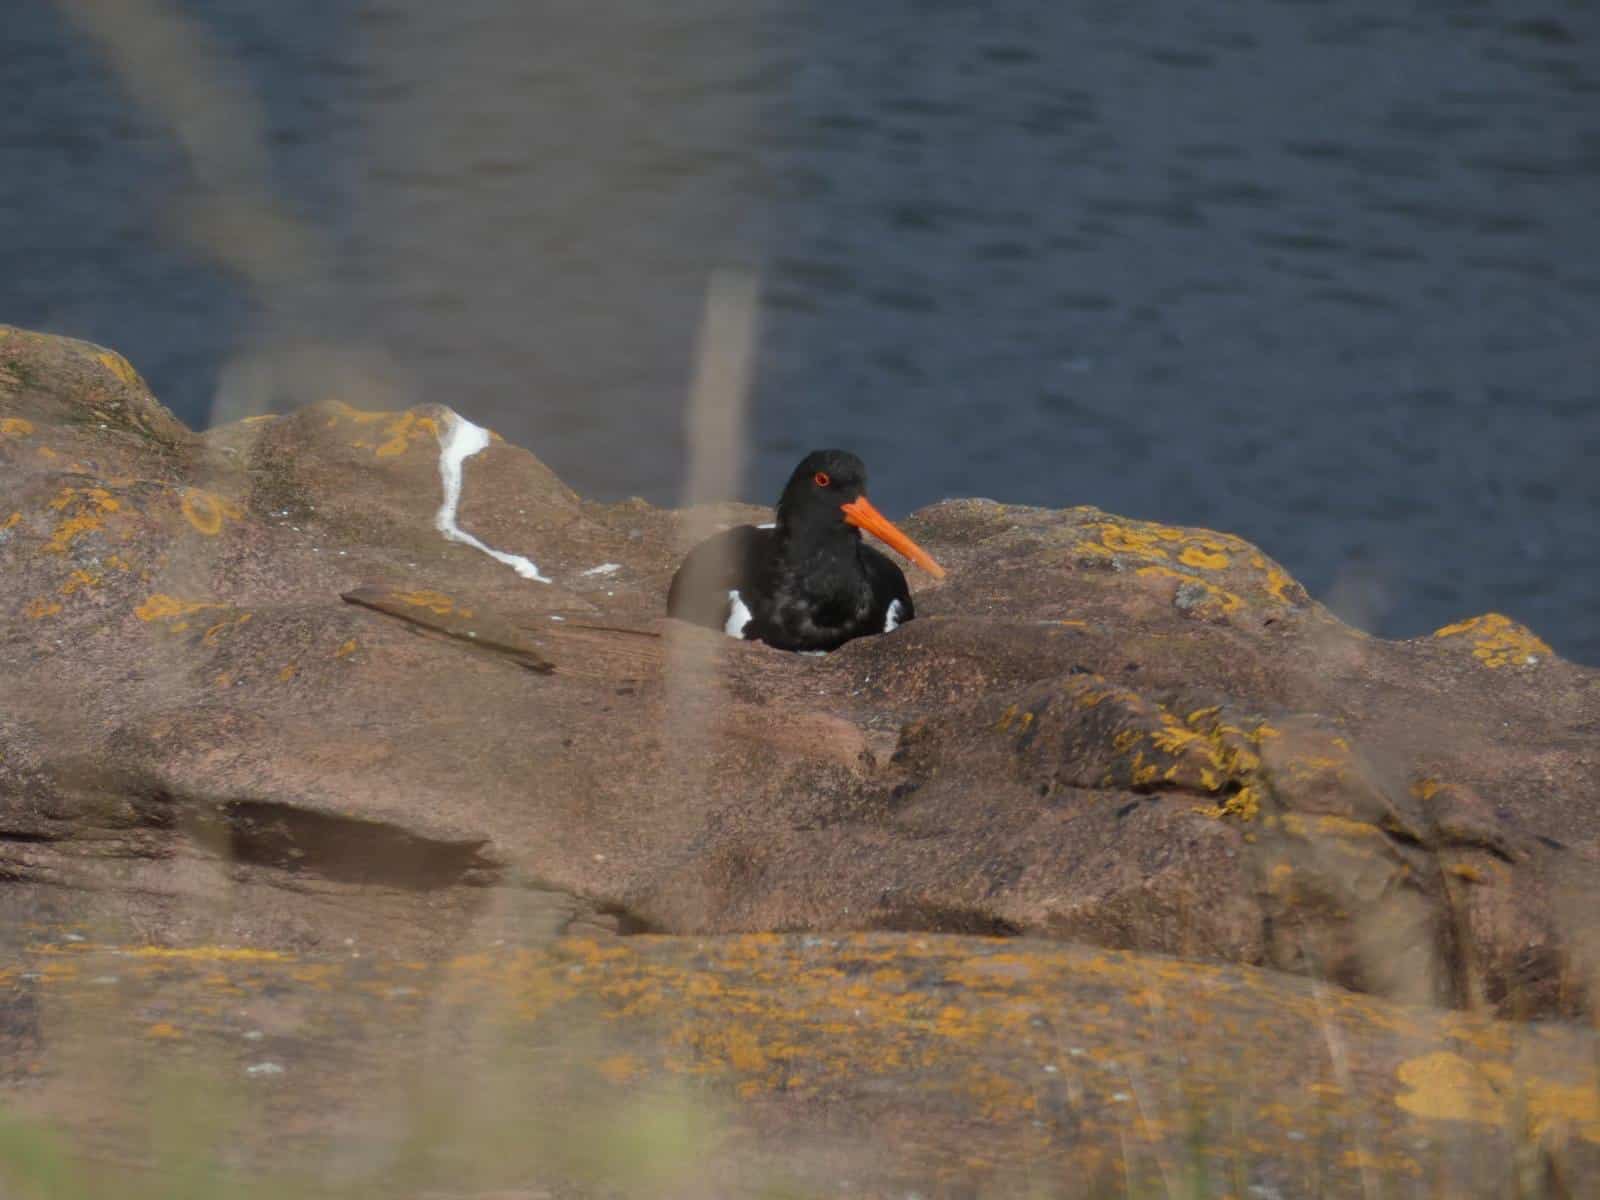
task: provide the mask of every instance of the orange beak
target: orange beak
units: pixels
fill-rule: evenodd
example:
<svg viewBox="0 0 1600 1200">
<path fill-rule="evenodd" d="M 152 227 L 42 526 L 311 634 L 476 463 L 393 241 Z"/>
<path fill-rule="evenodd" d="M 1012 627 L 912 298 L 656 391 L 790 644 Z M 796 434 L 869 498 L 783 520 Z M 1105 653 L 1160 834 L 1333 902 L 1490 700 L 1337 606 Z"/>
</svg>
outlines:
<svg viewBox="0 0 1600 1200">
<path fill-rule="evenodd" d="M 947 573 L 936 561 L 879 512 L 863 496 L 841 506 L 847 523 L 871 534 L 907 558 L 935 578 L 942 579 Z"/>
</svg>

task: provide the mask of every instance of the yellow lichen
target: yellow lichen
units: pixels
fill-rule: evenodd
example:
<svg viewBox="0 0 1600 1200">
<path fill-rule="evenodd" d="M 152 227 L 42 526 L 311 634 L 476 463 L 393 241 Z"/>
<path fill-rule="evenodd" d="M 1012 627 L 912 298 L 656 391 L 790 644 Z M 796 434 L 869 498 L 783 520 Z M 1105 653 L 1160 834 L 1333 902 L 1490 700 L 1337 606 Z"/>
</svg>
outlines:
<svg viewBox="0 0 1600 1200">
<path fill-rule="evenodd" d="M 457 608 L 454 600 L 446 594 L 434 590 L 424 589 L 393 593 L 393 599 L 411 606 L 426 609 L 438 615 L 447 615 L 453 612 L 464 618 L 473 617 L 473 610 L 466 608 Z"/>
<path fill-rule="evenodd" d="M 1267 569 L 1267 579 L 1265 585 L 1267 592 L 1278 601 L 1286 604 L 1290 602 L 1287 590 L 1296 585 L 1294 581 L 1284 570 L 1274 564 Z"/>
<path fill-rule="evenodd" d="M 95 356 L 100 363 L 124 384 L 134 387 L 142 386 L 142 382 L 134 368 L 123 356 L 112 351 L 101 351 Z"/>
<path fill-rule="evenodd" d="M 1260 813 L 1260 801 L 1254 786 L 1247 784 L 1231 795 L 1224 798 L 1218 806 L 1218 814 L 1232 817 L 1247 822 L 1256 820 Z"/>
<path fill-rule="evenodd" d="M 24 615 L 31 619 L 41 619 L 48 616 L 52 616 L 62 611 L 62 607 L 60 603 L 40 598 L 33 601 L 24 608 Z"/>
<path fill-rule="evenodd" d="M 169 621 L 209 609 L 224 609 L 230 607 L 226 603 L 185 600 L 164 593 L 154 593 L 134 609 L 134 613 L 142 622 Z"/>
<path fill-rule="evenodd" d="M 1437 629 L 1432 636 L 1441 639 L 1465 635 L 1472 641 L 1474 657 L 1491 669 L 1512 665 L 1533 665 L 1554 653 L 1551 647 L 1525 626 L 1500 613 L 1489 613 Z"/>
<path fill-rule="evenodd" d="M 99 584 L 101 577 L 82 569 L 74 569 L 59 589 L 61 595 L 70 596 L 81 589 L 94 587 Z"/>
<path fill-rule="evenodd" d="M 1332 814 L 1314 814 L 1284 813 L 1276 820 L 1283 831 L 1297 837 L 1330 836 L 1354 839 L 1367 839 L 1384 836 L 1376 825 Z"/>
<path fill-rule="evenodd" d="M 1219 551 L 1212 551 L 1193 544 L 1185 548 L 1179 556 L 1179 561 L 1188 566 L 1206 569 L 1219 569 L 1226 568 L 1230 562 L 1228 555 Z"/>
<path fill-rule="evenodd" d="M 1156 543 L 1160 540 L 1153 530 L 1135 528 L 1110 522 L 1099 525 L 1100 544 L 1113 552 L 1131 554 L 1152 558 L 1166 559 L 1168 555 L 1166 549 Z"/>
<path fill-rule="evenodd" d="M 241 509 L 229 500 L 215 494 L 196 488 L 184 488 L 181 497 L 181 507 L 183 514 L 193 528 L 204 535 L 213 536 L 219 533 L 226 518 L 239 519 L 242 515 Z"/>
<path fill-rule="evenodd" d="M 1127 729 L 1119 732 L 1113 736 L 1112 743 L 1113 750 L 1119 753 L 1125 752 L 1145 736 L 1139 729 Z"/>
<path fill-rule="evenodd" d="M 123 955 L 137 958 L 211 961 L 272 962 L 283 962 L 292 961 L 293 955 L 277 951 L 245 947 L 207 946 L 180 947 L 141 946 L 119 951 Z"/>
<path fill-rule="evenodd" d="M 1405 1061 L 1397 1070 L 1398 1081 L 1408 1089 L 1396 1097 L 1396 1105 L 1408 1112 L 1431 1119 L 1465 1121 L 1489 1125 L 1505 1125 L 1520 1107 L 1535 1137 L 1556 1121 L 1567 1125 L 1574 1133 L 1591 1142 L 1600 1142 L 1600 1086 L 1568 1084 L 1535 1075 L 1518 1074 L 1507 1063 L 1490 1061 L 1476 1065 L 1451 1052 L 1435 1052 Z"/>
<path fill-rule="evenodd" d="M 397 413 L 380 411 L 374 412 L 358 410 L 343 404 L 335 403 L 337 417 L 328 423 L 333 426 L 339 418 L 361 426 L 382 425 L 372 437 L 360 437 L 350 444 L 357 449 L 371 449 L 376 457 L 387 458 L 401 455 L 415 442 L 437 440 L 438 424 L 435 419 L 410 412 Z"/>
<path fill-rule="evenodd" d="M 1136 574 L 1141 577 L 1168 578 L 1178 581 L 1180 589 L 1187 587 L 1199 591 L 1201 597 L 1189 604 L 1188 609 L 1206 615 L 1225 615 L 1237 611 L 1244 603 L 1238 595 L 1191 574 L 1158 564 L 1137 568 Z"/>
<path fill-rule="evenodd" d="M 35 428 L 32 423 L 22 418 L 9 417 L 0 419 L 0 438 L 20 438 L 25 437 L 33 433 Z"/>
<path fill-rule="evenodd" d="M 46 553 L 64 553 L 76 539 L 87 533 L 103 528 L 105 516 L 120 510 L 122 504 L 105 489 L 100 487 L 66 487 L 50 503 L 49 508 L 68 514 L 53 530 L 50 540 L 43 548 Z"/>
<path fill-rule="evenodd" d="M 248 623 L 252 618 L 253 614 L 249 612 L 242 612 L 222 619 L 214 623 L 207 628 L 202 636 L 203 644 L 210 646 L 218 643 L 224 635 Z"/>
<path fill-rule="evenodd" d="M 343 643 L 334 653 L 335 658 L 345 658 L 354 653 L 358 648 L 358 643 L 357 639 L 352 638 Z"/>
</svg>

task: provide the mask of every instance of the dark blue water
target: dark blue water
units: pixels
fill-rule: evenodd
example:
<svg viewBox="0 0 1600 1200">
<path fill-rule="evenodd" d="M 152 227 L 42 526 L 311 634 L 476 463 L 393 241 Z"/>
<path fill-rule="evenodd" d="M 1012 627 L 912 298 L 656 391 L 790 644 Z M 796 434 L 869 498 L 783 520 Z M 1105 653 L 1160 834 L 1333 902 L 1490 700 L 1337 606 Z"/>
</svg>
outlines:
<svg viewBox="0 0 1600 1200">
<path fill-rule="evenodd" d="M 214 131 L 186 139 L 148 98 L 162 91 L 42 0 L 12 0 L 0 31 L 0 319 L 118 346 L 186 421 L 338 394 L 362 404 L 441 400 L 530 447 L 586 495 L 674 501 L 685 461 L 680 419 L 709 275 L 731 265 L 760 272 L 762 303 L 746 496 L 769 501 L 797 457 L 814 445 L 848 445 L 868 460 L 876 503 L 893 514 L 953 494 L 1055 506 L 1074 504 L 1229 530 L 1257 541 L 1339 611 L 1386 635 L 1410 635 L 1492 608 L 1527 622 L 1568 656 L 1599 664 L 1600 346 L 1600 7 L 1595 4 L 1248 0 L 1232 4 L 705 1 L 603 5 L 502 0 L 196 0 L 177 6 L 200 39 L 179 56 L 126 39 L 185 103 L 235 125 L 219 168 Z M 220 189 L 265 195 L 295 224 L 306 265 L 274 274 L 278 254 L 248 227 L 218 256 L 193 232 Z M 229 105 L 182 86 L 217 62 Z"/>
</svg>

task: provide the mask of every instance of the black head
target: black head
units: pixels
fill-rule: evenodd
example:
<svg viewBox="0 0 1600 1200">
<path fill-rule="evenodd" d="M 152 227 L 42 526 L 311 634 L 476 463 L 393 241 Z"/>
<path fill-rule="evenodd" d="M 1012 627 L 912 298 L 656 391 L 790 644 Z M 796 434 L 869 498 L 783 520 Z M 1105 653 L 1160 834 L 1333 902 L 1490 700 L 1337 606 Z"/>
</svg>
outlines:
<svg viewBox="0 0 1600 1200">
<path fill-rule="evenodd" d="M 777 511 L 778 525 L 792 538 L 803 543 L 840 537 L 858 538 L 863 529 L 912 560 L 935 577 L 943 577 L 944 571 L 931 557 L 873 507 L 865 496 L 866 470 L 859 457 L 842 450 L 813 451 L 796 468 L 780 498 Z"/>
<path fill-rule="evenodd" d="M 842 506 L 863 496 L 866 485 L 866 468 L 858 457 L 844 450 L 819 450 L 808 454 L 794 470 L 778 502 L 778 522 L 787 528 L 821 525 L 845 525 Z"/>
</svg>

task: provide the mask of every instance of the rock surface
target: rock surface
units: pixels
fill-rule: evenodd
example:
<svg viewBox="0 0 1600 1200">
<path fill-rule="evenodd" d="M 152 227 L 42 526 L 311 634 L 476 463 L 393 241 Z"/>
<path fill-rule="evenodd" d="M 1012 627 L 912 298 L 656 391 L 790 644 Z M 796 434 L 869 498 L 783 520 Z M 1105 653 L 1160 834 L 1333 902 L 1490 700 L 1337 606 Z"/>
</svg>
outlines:
<svg viewBox="0 0 1600 1200">
<path fill-rule="evenodd" d="M 583 502 L 527 452 L 497 439 L 466 461 L 458 524 L 492 548 L 533 560 L 546 584 L 440 532 L 442 436 L 456 418 L 438 406 L 372 414 L 324 397 L 297 412 L 192 434 L 161 408 L 123 358 L 96 347 L 0 326 L 0 911 L 12 922 L 119 943 L 232 944 L 312 956 L 352 942 L 435 961 L 485 938 L 506 910 L 554 935 L 866 930 L 1038 937 L 1305 974 L 1391 1000 L 1541 1017 L 1588 1017 L 1600 962 L 1600 672 L 1561 661 L 1529 630 L 1492 613 L 1405 643 L 1372 639 L 1338 622 L 1259 549 L 1226 534 L 1133 521 L 1083 507 L 1055 511 L 948 500 L 901 523 L 951 572 L 942 584 L 914 578 L 919 620 L 820 658 L 790 655 L 663 621 L 662 598 L 692 521 L 750 519 L 748 506 L 695 514 Z"/>
<path fill-rule="evenodd" d="M 1600 1083 L 1593 1032 L 1395 1005 L 1282 975 L 1027 940 L 860 934 L 568 940 L 434 961 L 214 948 L 108 948 L 86 942 L 33 944 L 0 978 L 0 1017 L 30 1110 L 53 1113 L 116 1186 L 83 1195 L 124 1194 L 130 1166 L 158 1172 L 143 1146 L 189 1143 L 187 1190 L 143 1194 L 232 1195 L 196 1185 L 196 1160 L 249 1168 L 277 1184 L 267 1195 L 512 1197 L 585 1196 L 1392 1196 L 1579 1196 L 1600 1167 Z M 77 1059 L 37 1030 L 39 1011 L 75 1014 Z M 164 1074 L 206 1099 L 151 1112 L 149 1079 Z"/>
</svg>

